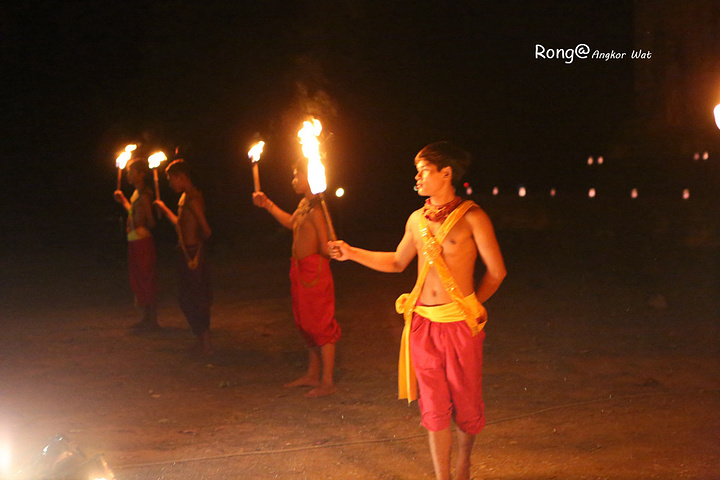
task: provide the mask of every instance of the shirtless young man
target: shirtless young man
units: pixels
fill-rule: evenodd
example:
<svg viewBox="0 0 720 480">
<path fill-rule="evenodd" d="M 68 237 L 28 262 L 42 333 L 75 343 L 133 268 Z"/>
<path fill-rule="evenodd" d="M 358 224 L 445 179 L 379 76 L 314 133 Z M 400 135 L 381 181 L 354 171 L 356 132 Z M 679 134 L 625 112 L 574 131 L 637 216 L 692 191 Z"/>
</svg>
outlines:
<svg viewBox="0 0 720 480">
<path fill-rule="evenodd" d="M 127 223 L 128 259 L 131 288 L 135 296 L 135 305 L 142 310 L 141 320 L 132 327 L 139 330 L 153 330 L 159 328 L 156 311 L 157 297 L 156 252 L 154 240 L 150 231 L 156 225 L 151 206 L 153 198 L 152 191 L 146 183 L 146 177 L 149 172 L 147 161 L 139 158 L 134 158 L 129 161 L 126 168 L 128 180 L 135 188 L 129 202 L 121 190 L 114 191 L 114 196 L 116 201 L 124 206 L 128 214 Z"/>
<path fill-rule="evenodd" d="M 423 426 L 428 430 L 430 449 L 437 480 L 450 479 L 452 442 L 451 419 L 457 423 L 458 451 L 455 476 L 459 480 L 468 480 L 470 476 L 470 460 L 475 437 L 485 424 L 481 385 L 482 347 L 486 312 L 482 304 L 497 290 L 506 274 L 504 263 L 490 220 L 484 211 L 470 201 L 462 202 L 455 192 L 453 184 L 458 185 L 469 164 L 469 154 L 448 142 L 437 142 L 427 146 L 418 153 L 415 159 L 417 171 L 415 178 L 419 195 L 429 197 L 424 207 L 412 213 L 407 221 L 404 235 L 395 252 L 376 252 L 353 247 L 342 241 L 330 242 L 330 256 L 338 260 L 352 260 L 379 271 L 401 273 L 418 254 L 418 281 L 412 292 L 399 297 L 396 308 L 405 318 L 400 364 L 400 398 L 414 399 L 417 391 Z M 477 288 L 474 283 L 474 268 L 478 253 L 486 268 Z"/>
<path fill-rule="evenodd" d="M 194 334 L 197 338 L 196 351 L 202 355 L 209 355 L 212 351 L 210 335 L 210 309 L 212 301 L 209 268 L 203 244 L 212 234 L 205 216 L 205 207 L 202 195 L 192 182 L 187 165 L 180 159 L 169 164 L 166 169 L 166 176 L 174 192 L 182 194 L 178 203 L 178 211 L 177 216 L 159 199 L 155 203 L 175 227 L 179 242 L 179 252 L 177 266 L 178 282 L 179 286 L 178 297 L 181 308 Z"/>
<path fill-rule="evenodd" d="M 316 196 L 311 193 L 307 178 L 307 162 L 297 161 L 292 185 L 296 193 L 304 195 L 293 215 L 285 212 L 276 205 L 262 192 L 253 192 L 253 202 L 258 206 L 264 208 L 283 226 L 293 230 L 292 259 L 290 272 L 292 303 L 296 326 L 308 346 L 309 352 L 309 364 L 307 372 L 304 376 L 285 385 L 285 387 L 309 386 L 313 388 L 304 395 L 308 397 L 318 397 L 332 394 L 337 391 L 333 381 L 335 353 L 335 344 L 340 338 L 341 330 L 335 318 L 335 307 L 334 284 L 328 260 L 328 228 Z"/>
</svg>

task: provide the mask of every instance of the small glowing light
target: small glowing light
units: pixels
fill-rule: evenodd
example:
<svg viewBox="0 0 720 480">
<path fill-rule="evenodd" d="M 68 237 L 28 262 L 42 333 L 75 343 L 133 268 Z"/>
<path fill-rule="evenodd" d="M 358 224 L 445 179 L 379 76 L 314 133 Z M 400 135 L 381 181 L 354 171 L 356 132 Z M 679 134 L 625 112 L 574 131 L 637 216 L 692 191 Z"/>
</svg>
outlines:
<svg viewBox="0 0 720 480">
<path fill-rule="evenodd" d="M 555 197 L 556 195 L 556 190 L 555 188 L 551 188 L 550 191 L 550 195 L 551 197 Z"/>
<path fill-rule="evenodd" d="M 599 165 L 604 163 L 604 158 L 603 156 L 600 156 L 597 158 L 597 162 Z"/>
<path fill-rule="evenodd" d="M 638 192 L 636 188 L 633 188 L 631 191 L 631 198 L 633 198 L 634 199 L 638 197 Z"/>
<path fill-rule="evenodd" d="M 702 156 L 703 161 L 704 160 L 708 160 L 709 156 L 709 152 L 707 151 L 705 151 Z"/>
<path fill-rule="evenodd" d="M 499 192 L 499 191 L 498 187 L 494 187 L 492 191 L 492 194 L 495 196 L 497 196 Z"/>
<path fill-rule="evenodd" d="M 148 157 L 148 164 L 149 168 L 153 169 L 158 168 L 161 162 L 167 160 L 166 156 L 163 151 L 159 151 L 154 153 Z"/>
<path fill-rule="evenodd" d="M 473 191 L 472 187 L 468 186 L 466 188 L 466 194 L 468 195 L 472 195 Z"/>
<path fill-rule="evenodd" d="M 596 195 L 596 190 L 594 188 L 590 188 L 588 192 L 588 197 L 590 198 L 594 198 Z"/>
<path fill-rule="evenodd" d="M 695 152 L 693 158 L 693 160 L 697 161 L 700 159 L 700 155 L 699 152 Z"/>
<path fill-rule="evenodd" d="M 527 192 L 525 187 L 520 187 L 518 191 L 518 195 L 521 197 L 525 197 L 527 193 Z"/>
<path fill-rule="evenodd" d="M 593 156 L 589 156 L 587 160 L 587 164 L 588 166 L 593 165 L 594 161 L 594 160 Z"/>
<path fill-rule="evenodd" d="M 682 194 L 682 198 L 685 200 L 689 199 L 690 195 L 690 193 L 689 189 L 684 189 Z"/>
<path fill-rule="evenodd" d="M 336 197 L 340 198 L 341 197 L 343 196 L 345 192 L 343 188 L 341 187 L 339 188 L 337 188 L 335 193 Z"/>
<path fill-rule="evenodd" d="M 720 104 L 719 104 L 717 105 L 716 105 L 713 112 L 714 112 L 714 115 L 716 124 L 720 130 Z"/>
<path fill-rule="evenodd" d="M 249 158 L 251 158 L 253 164 L 259 161 L 262 153 L 265 142 L 261 141 L 252 146 L 248 153 Z"/>
<path fill-rule="evenodd" d="M 463 187 L 468 188 L 470 186 L 469 183 L 470 182 L 464 182 Z"/>
</svg>

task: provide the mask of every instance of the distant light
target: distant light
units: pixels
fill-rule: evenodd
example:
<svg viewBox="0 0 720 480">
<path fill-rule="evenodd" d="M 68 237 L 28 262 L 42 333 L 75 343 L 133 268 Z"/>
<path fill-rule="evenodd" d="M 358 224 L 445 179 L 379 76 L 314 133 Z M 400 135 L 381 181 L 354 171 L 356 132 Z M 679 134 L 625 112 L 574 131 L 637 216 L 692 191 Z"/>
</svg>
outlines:
<svg viewBox="0 0 720 480">
<path fill-rule="evenodd" d="M 494 187 L 492 191 L 492 194 L 495 196 L 497 196 L 499 192 L 499 191 L 498 187 Z"/>
<path fill-rule="evenodd" d="M 466 186 L 466 194 L 468 195 L 472 195 L 473 191 L 472 187 L 468 186 L 467 188 Z"/>
<path fill-rule="evenodd" d="M 633 198 L 634 199 L 638 197 L 638 192 L 636 188 L 633 188 L 631 191 L 631 198 Z"/>
<path fill-rule="evenodd" d="M 684 189 L 682 194 L 682 198 L 685 200 L 689 199 L 690 195 L 690 193 L 689 189 Z"/>
<path fill-rule="evenodd" d="M 594 161 L 593 156 L 589 156 L 587 160 L 587 165 L 593 165 Z"/>
<path fill-rule="evenodd" d="M 604 162 L 604 158 L 603 156 L 599 156 L 597 160 L 598 165 L 599 164 L 603 164 Z"/>
<path fill-rule="evenodd" d="M 343 188 L 341 187 L 339 188 L 337 188 L 335 193 L 336 197 L 340 198 L 341 197 L 343 196 L 345 192 Z"/>
<path fill-rule="evenodd" d="M 588 192 L 588 197 L 590 198 L 594 198 L 596 195 L 596 190 L 594 188 L 590 188 Z"/>
<path fill-rule="evenodd" d="M 555 197 L 556 193 L 556 189 L 555 188 L 551 188 L 550 191 L 550 195 L 551 197 Z"/>
<path fill-rule="evenodd" d="M 708 160 L 709 156 L 709 152 L 707 151 L 706 150 L 703 154 L 702 159 L 704 160 Z"/>
<path fill-rule="evenodd" d="M 700 159 L 700 155 L 699 152 L 695 152 L 693 158 L 693 160 L 697 161 Z"/>
<path fill-rule="evenodd" d="M 521 197 L 525 197 L 527 193 L 526 188 L 524 187 L 520 187 L 518 190 L 518 195 Z"/>
<path fill-rule="evenodd" d="M 465 182 L 463 185 L 463 187 L 468 188 L 470 186 L 469 183 L 470 182 Z"/>
</svg>

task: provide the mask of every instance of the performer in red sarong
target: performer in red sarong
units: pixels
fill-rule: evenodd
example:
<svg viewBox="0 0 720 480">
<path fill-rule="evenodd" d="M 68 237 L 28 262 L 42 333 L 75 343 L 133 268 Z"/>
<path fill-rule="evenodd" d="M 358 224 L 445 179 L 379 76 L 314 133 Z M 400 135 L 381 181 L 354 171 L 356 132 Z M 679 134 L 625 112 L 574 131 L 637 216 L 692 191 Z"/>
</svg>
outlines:
<svg viewBox="0 0 720 480">
<path fill-rule="evenodd" d="M 415 177 L 418 194 L 429 197 L 424 207 L 412 213 L 406 224 L 405 233 L 395 252 L 373 252 L 350 246 L 342 241 L 330 242 L 331 257 L 340 260 L 352 260 L 379 271 L 400 273 L 418 254 L 418 279 L 411 293 L 402 295 L 396 302 L 396 310 L 404 315 L 405 323 L 401 345 L 399 372 L 399 396 L 410 401 L 418 397 L 424 426 L 428 429 L 431 454 L 437 480 L 449 480 L 452 440 L 451 421 L 454 417 L 458 428 L 458 452 L 456 474 L 457 480 L 469 480 L 471 452 L 476 435 L 485 424 L 481 385 L 482 347 L 486 312 L 482 304 L 496 291 L 506 274 L 503 259 L 489 217 L 472 201 L 463 201 L 456 195 L 453 184 L 458 185 L 469 164 L 470 154 L 447 142 L 437 142 L 424 147 L 415 158 L 417 173 Z M 475 287 L 473 278 L 476 259 L 479 254 L 486 268 L 479 285 Z"/>
<path fill-rule="evenodd" d="M 292 258 L 290 274 L 293 311 L 297 328 L 307 343 L 309 350 L 309 363 L 307 373 L 302 377 L 285 385 L 286 387 L 309 386 L 314 387 L 304 396 L 313 397 L 329 395 L 336 392 L 333 377 L 335 354 L 335 345 L 341 334 L 341 330 L 335 318 L 335 303 L 333 278 L 329 267 L 327 246 L 328 236 L 327 225 L 316 197 L 311 192 L 307 178 L 307 163 L 301 159 L 296 165 L 292 184 L 295 191 L 303 197 L 293 215 L 277 207 L 262 191 L 253 193 L 254 204 L 265 209 L 282 225 L 293 230 Z"/>
<path fill-rule="evenodd" d="M 129 161 L 126 167 L 128 179 L 135 189 L 129 202 L 121 190 L 117 190 L 114 194 L 116 201 L 124 206 L 128 213 L 127 223 L 128 259 L 131 288 L 135 296 L 135 304 L 142 312 L 140 321 L 133 327 L 139 329 L 159 329 L 156 312 L 157 296 L 156 254 L 154 239 L 150 231 L 156 225 L 151 206 L 153 199 L 152 189 L 147 185 L 146 181 L 149 171 L 147 160 L 135 158 Z"/>
</svg>

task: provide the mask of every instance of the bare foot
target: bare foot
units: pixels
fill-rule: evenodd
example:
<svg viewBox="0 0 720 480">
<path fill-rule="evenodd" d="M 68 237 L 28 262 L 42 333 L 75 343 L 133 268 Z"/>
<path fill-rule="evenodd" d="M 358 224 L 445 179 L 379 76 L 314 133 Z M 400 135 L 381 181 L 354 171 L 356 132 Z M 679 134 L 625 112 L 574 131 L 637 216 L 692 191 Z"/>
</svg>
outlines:
<svg viewBox="0 0 720 480">
<path fill-rule="evenodd" d="M 320 384 L 319 380 L 315 377 L 306 375 L 292 382 L 287 383 L 283 386 L 286 388 L 292 388 L 302 386 L 309 386 L 316 387 Z"/>
<path fill-rule="evenodd" d="M 337 389 L 334 384 L 327 385 L 321 384 L 320 385 L 306 393 L 304 396 L 310 398 L 327 396 L 336 393 Z"/>
</svg>

